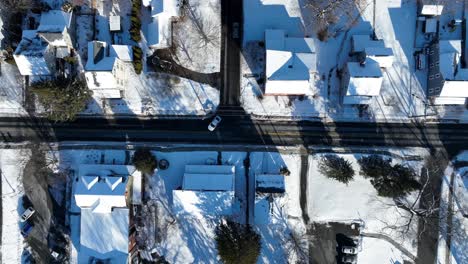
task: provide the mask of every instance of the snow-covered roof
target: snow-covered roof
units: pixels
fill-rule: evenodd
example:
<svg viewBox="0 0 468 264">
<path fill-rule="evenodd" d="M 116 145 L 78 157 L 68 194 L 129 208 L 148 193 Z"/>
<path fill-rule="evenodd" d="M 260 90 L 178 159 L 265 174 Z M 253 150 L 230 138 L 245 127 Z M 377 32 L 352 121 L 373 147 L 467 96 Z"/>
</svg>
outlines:
<svg viewBox="0 0 468 264">
<path fill-rule="evenodd" d="M 176 17 L 180 15 L 181 0 L 151 0 L 151 6 L 152 22 L 148 24 L 147 31 L 147 41 L 148 45 L 154 48 L 165 48 L 170 47 L 172 41 L 172 37 L 171 24 L 172 17 Z"/>
<path fill-rule="evenodd" d="M 117 58 L 123 61 L 130 62 L 133 60 L 133 52 L 131 46 L 125 45 L 109 45 L 105 42 L 99 41 L 92 41 L 88 43 L 88 58 L 86 66 L 86 70 L 91 71 L 111 71 Z"/>
<path fill-rule="evenodd" d="M 270 29 L 265 31 L 266 59 L 266 77 L 265 94 L 307 94 L 310 90 L 310 73 L 316 70 L 316 58 L 314 42 L 312 38 L 287 38 L 283 30 L 274 30 Z"/>
<path fill-rule="evenodd" d="M 119 16 L 109 16 L 109 23 L 110 31 L 120 31 L 121 29 L 121 17 Z"/>
<path fill-rule="evenodd" d="M 109 56 L 118 58 L 123 61 L 129 62 L 133 61 L 133 54 L 132 47 L 127 45 L 111 45 L 110 48 Z"/>
<path fill-rule="evenodd" d="M 154 16 L 167 16 L 165 17 L 179 16 L 181 1 L 179 0 L 151 0 L 151 15 Z"/>
<path fill-rule="evenodd" d="M 128 253 L 129 235 L 129 209 L 125 208 L 117 208 L 108 213 L 96 213 L 88 208 L 82 208 L 81 211 L 80 234 L 80 246 L 79 250 L 81 255 L 83 253 L 89 257 L 95 257 L 101 259 L 111 259 L 111 263 L 126 263 Z"/>
<path fill-rule="evenodd" d="M 349 96 L 375 96 L 379 95 L 383 79 L 382 72 L 377 62 L 367 57 L 364 64 L 357 62 L 348 62 L 347 67 L 349 75 L 349 82 L 347 91 L 346 95 Z"/>
<path fill-rule="evenodd" d="M 105 94 L 109 92 L 112 93 L 113 97 L 117 96 L 117 92 L 115 95 L 111 90 L 115 90 L 118 91 L 120 90 L 115 87 L 117 87 L 117 83 L 115 78 L 111 71 L 90 71 L 86 72 L 85 71 L 85 76 L 87 84 L 89 89 L 94 90 L 106 90 Z M 116 98 L 120 98 L 120 92 L 118 92 L 118 97 Z M 110 95 L 112 94 L 107 94 Z"/>
<path fill-rule="evenodd" d="M 461 40 L 440 40 L 439 43 L 439 69 L 442 76 L 445 81 L 439 95 L 441 97 L 468 97 L 468 68 L 463 68 L 460 62 L 461 56 L 461 51 L 462 47 Z"/>
<path fill-rule="evenodd" d="M 234 183 L 235 167 L 228 165 L 186 165 L 183 180 L 182 186 L 183 190 L 206 191 L 230 191 L 234 190 Z"/>
<path fill-rule="evenodd" d="M 37 36 L 37 31 L 33 30 L 24 30 L 23 33 L 22 39 L 16 49 L 14 54 L 14 58 L 19 70 L 22 75 L 51 75 L 51 71 L 49 63 L 50 58 L 47 57 L 48 53 L 50 53 L 48 44 L 41 39 L 41 38 Z"/>
<path fill-rule="evenodd" d="M 63 32 L 66 28 L 70 28 L 72 21 L 72 13 L 68 13 L 60 10 L 51 10 L 47 12 L 43 12 L 41 15 L 40 24 L 37 30 L 39 32 Z"/>
<path fill-rule="evenodd" d="M 364 52 L 366 48 L 385 48 L 385 43 L 381 40 L 375 40 L 371 39 L 370 35 L 353 35 L 352 38 L 352 51 L 355 52 Z"/>
<path fill-rule="evenodd" d="M 132 204 L 141 204 L 142 202 L 142 177 L 141 172 L 136 172 L 132 174 Z"/>
<path fill-rule="evenodd" d="M 442 14 L 443 8 L 445 6 L 441 5 L 426 4 L 422 6 L 421 15 L 436 16 L 438 16 Z"/>
<path fill-rule="evenodd" d="M 285 185 L 284 176 L 279 174 L 258 174 L 260 175 L 256 175 L 256 192 L 273 193 L 284 192 L 285 190 Z"/>
<path fill-rule="evenodd" d="M 125 195 L 128 177 L 137 171 L 133 166 L 119 165 L 94 165 L 84 164 L 79 166 L 79 178 L 75 185 L 74 191 L 74 195 L 77 206 L 81 208 L 90 208 L 93 212 L 100 213 L 110 213 L 114 207 L 126 207 L 126 202 Z"/>
<path fill-rule="evenodd" d="M 234 191 L 223 191 L 219 192 L 215 191 L 200 191 L 178 190 L 173 190 L 173 211 L 177 216 L 186 215 L 197 218 L 225 216 L 232 215 L 232 208 L 234 200 Z"/>
</svg>

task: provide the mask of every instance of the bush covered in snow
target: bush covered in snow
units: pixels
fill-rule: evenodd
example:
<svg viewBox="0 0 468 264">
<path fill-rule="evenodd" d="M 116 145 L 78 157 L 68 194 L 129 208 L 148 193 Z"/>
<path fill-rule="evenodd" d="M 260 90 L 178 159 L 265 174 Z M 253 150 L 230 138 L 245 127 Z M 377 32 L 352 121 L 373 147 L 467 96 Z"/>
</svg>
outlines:
<svg viewBox="0 0 468 264">
<path fill-rule="evenodd" d="M 261 247 L 260 236 L 248 225 L 242 225 L 233 221 L 227 220 L 219 225 L 216 230 L 216 238 L 218 253 L 224 263 L 229 264 L 234 264 L 241 263 L 245 264 L 256 263 L 259 256 Z"/>
<path fill-rule="evenodd" d="M 134 154 L 132 161 L 137 170 L 141 171 L 143 173 L 149 174 L 153 174 L 153 173 L 157 166 L 157 161 L 154 155 L 147 149 L 137 149 Z"/>
<path fill-rule="evenodd" d="M 378 195 L 386 197 L 401 197 L 416 189 L 420 188 L 420 184 L 415 180 L 416 174 L 413 169 L 397 164 L 392 166 L 391 159 L 385 159 L 378 155 L 371 155 L 357 160 L 361 167 L 361 173 L 363 176 L 371 178 L 371 184 L 376 188 Z"/>
<path fill-rule="evenodd" d="M 58 79 L 48 80 L 43 80 L 32 84 L 31 86 L 32 90 L 37 96 L 41 104 L 44 108 L 46 116 L 50 119 L 57 122 L 70 121 L 75 119 L 77 114 L 84 110 L 92 94 L 84 81 L 78 79 L 74 80 L 59 78 Z"/>
<path fill-rule="evenodd" d="M 350 182 L 353 178 L 355 173 L 351 163 L 343 158 L 336 155 L 327 155 L 322 157 L 319 163 L 319 171 L 323 174 L 329 178 L 331 178 L 346 184 Z"/>
</svg>

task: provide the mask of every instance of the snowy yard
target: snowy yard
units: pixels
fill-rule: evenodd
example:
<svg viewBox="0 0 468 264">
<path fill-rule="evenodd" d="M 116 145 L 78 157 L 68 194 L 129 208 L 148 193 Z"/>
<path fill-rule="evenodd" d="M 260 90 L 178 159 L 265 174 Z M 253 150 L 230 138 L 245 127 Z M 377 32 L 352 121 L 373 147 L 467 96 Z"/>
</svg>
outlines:
<svg viewBox="0 0 468 264">
<path fill-rule="evenodd" d="M 23 99 L 23 78 L 15 65 L 11 65 L 5 62 L 1 61 L 0 64 L 0 113 L 19 114 L 26 114 L 25 110 L 22 105 Z"/>
<path fill-rule="evenodd" d="M 309 156 L 308 193 L 308 210 L 309 216 L 312 222 L 324 223 L 329 222 L 342 222 L 347 223 L 356 222 L 361 223 L 361 232 L 383 234 L 387 236 L 401 245 L 415 256 L 417 253 L 417 223 L 413 222 L 405 236 L 389 227 L 404 224 L 406 212 L 398 209 L 391 198 L 379 197 L 375 189 L 371 184 L 369 180 L 360 175 L 360 170 L 357 160 L 363 155 L 357 154 L 346 154 L 340 156 L 351 162 L 355 173 L 354 179 L 348 184 L 344 184 L 328 178 L 320 173 L 317 168 L 321 155 Z M 368 243 L 374 239 L 364 238 L 364 243 L 358 259 L 360 259 L 362 254 L 366 260 L 378 259 L 382 262 L 384 256 L 389 258 L 384 261 L 389 261 L 393 259 L 392 255 L 396 254 L 400 258 L 409 259 L 410 257 L 405 255 L 384 242 L 380 242 L 383 248 L 376 252 L 372 249 L 376 247 L 374 243 Z M 413 168 L 416 172 L 420 171 L 422 163 L 417 161 L 404 161 L 393 157 L 393 162 L 405 164 Z M 412 200 L 414 195 L 410 195 L 406 198 Z M 374 263 L 364 261 L 359 263 Z"/>
<path fill-rule="evenodd" d="M 181 66 L 194 71 L 202 73 L 211 73 L 220 71 L 220 65 L 221 25 L 221 9 L 219 0 L 189 0 L 182 11 L 182 17 L 173 26 L 173 42 L 176 54 L 175 59 Z"/>
<path fill-rule="evenodd" d="M 219 103 L 219 91 L 211 86 L 175 76 L 162 73 L 150 73 L 138 75 L 132 73 L 124 92 L 124 99 L 103 100 L 99 98 L 95 98 L 83 113 L 89 115 L 111 114 L 134 115 L 139 115 L 143 116 L 150 115 L 205 115 L 216 109 Z"/>
<path fill-rule="evenodd" d="M 468 219 L 466 215 L 468 212 L 468 166 L 464 165 L 455 169 L 453 166 L 449 166 L 446 170 L 442 186 L 442 199 L 443 207 L 441 211 L 441 229 L 439 238 L 438 255 L 437 253 L 438 263 L 444 264 L 453 263 L 460 264 L 468 262 L 468 239 Z M 468 152 L 465 151 L 456 157 L 457 162 L 465 164 L 468 162 Z M 452 173 L 453 175 L 453 201 L 450 197 L 450 185 Z M 446 243 L 449 238 L 448 234 L 449 226 L 451 229 L 450 238 L 451 240 L 450 249 L 447 249 Z M 451 200 L 452 203 L 451 213 L 448 214 L 447 207 Z M 447 217 L 451 216 L 452 221 L 450 224 Z"/>
<path fill-rule="evenodd" d="M 258 263 L 270 263 L 274 262 L 283 263 L 294 263 L 297 261 L 304 261 L 304 253 L 308 251 L 307 247 L 306 228 L 302 218 L 302 213 L 299 200 L 300 188 L 300 179 L 301 159 L 300 155 L 287 154 L 283 154 L 272 152 L 253 152 L 250 157 L 251 166 L 250 171 L 250 189 L 255 189 L 255 175 L 262 174 L 278 174 L 281 167 L 287 167 L 291 174 L 285 177 L 285 183 L 286 191 L 283 197 L 275 197 L 272 203 L 268 207 L 268 201 L 264 200 L 262 206 L 256 206 L 250 210 L 250 222 L 255 225 L 262 238 L 262 251 Z M 301 246 L 298 247 L 292 243 L 292 235 Z M 252 194 L 250 204 L 254 204 Z M 266 210 L 261 207 L 270 208 L 271 205 L 271 210 Z M 254 224 L 259 222 L 263 224 Z"/>
<path fill-rule="evenodd" d="M 2 263 L 22 263 L 23 242 L 23 238 L 20 232 L 20 228 L 24 225 L 20 221 L 20 215 L 25 210 L 22 206 L 22 197 L 24 193 L 22 182 L 22 178 L 23 170 L 29 158 L 30 153 L 26 150 L 12 150 L 2 149 L 0 152 L 0 160 L 2 188 L 2 221 L 1 252 L 1 257 Z"/>
</svg>

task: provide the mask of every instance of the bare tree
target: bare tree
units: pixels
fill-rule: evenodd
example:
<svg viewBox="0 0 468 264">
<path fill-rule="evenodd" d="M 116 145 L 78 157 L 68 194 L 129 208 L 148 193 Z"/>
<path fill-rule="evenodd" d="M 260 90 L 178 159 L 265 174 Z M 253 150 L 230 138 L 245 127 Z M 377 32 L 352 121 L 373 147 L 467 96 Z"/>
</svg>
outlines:
<svg viewBox="0 0 468 264">
<path fill-rule="evenodd" d="M 318 35 L 320 40 L 326 40 L 329 35 L 333 35 L 344 28 L 337 28 L 333 30 L 331 29 L 333 25 L 337 24 L 337 22 L 344 22 L 345 27 L 351 26 L 354 22 L 368 6 L 371 1 L 365 0 L 337 0 L 333 1 L 327 0 L 305 0 L 305 7 L 310 11 L 314 25 L 318 30 Z"/>
<path fill-rule="evenodd" d="M 413 200 L 410 196 L 398 197 L 394 198 L 392 203 L 385 202 L 381 201 L 386 207 L 397 207 L 398 221 L 391 223 L 381 220 L 386 225 L 385 229 L 395 233 L 402 238 L 415 233 L 419 238 L 427 232 L 439 231 L 440 225 L 439 217 L 442 210 L 447 206 L 441 198 L 441 182 L 445 169 L 448 164 L 448 160 L 445 154 L 441 152 L 437 152 L 425 159 L 425 165 L 422 170 L 421 177 L 422 186 L 418 191 Z M 451 211 L 451 216 L 457 212 Z"/>
</svg>

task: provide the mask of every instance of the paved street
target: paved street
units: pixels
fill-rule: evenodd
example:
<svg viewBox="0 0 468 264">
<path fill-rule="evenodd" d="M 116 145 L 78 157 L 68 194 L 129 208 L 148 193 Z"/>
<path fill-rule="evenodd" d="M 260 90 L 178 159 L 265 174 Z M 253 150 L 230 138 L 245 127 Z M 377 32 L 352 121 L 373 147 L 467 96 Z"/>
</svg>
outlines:
<svg viewBox="0 0 468 264">
<path fill-rule="evenodd" d="M 215 132 L 209 132 L 207 126 L 210 120 L 149 120 L 127 119 L 114 120 L 98 119 L 80 119 L 72 123 L 52 124 L 40 119 L 34 121 L 30 119 L 0 118 L 0 141 L 5 142 L 21 142 L 39 139 L 50 142 L 71 141 L 83 141 L 154 142 L 189 144 L 226 144 L 243 145 L 247 144 L 258 145 L 293 146 L 299 145 L 310 146 L 316 145 L 339 146 L 372 146 L 427 147 L 431 148 L 444 147 L 450 152 L 466 148 L 468 140 L 468 126 L 453 124 L 430 124 L 426 125 L 412 124 L 354 123 L 332 123 L 326 124 L 319 122 L 297 121 L 278 121 L 252 120 L 247 117 L 232 117 L 225 117 Z"/>
</svg>

